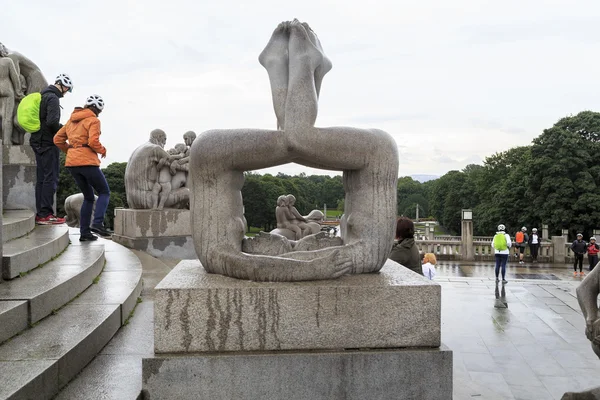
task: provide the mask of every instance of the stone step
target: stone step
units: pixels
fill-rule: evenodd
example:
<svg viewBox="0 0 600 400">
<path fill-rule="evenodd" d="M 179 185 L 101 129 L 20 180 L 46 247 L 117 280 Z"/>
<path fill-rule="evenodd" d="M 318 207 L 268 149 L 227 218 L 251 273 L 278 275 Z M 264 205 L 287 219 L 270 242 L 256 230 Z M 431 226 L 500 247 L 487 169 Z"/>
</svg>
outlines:
<svg viewBox="0 0 600 400">
<path fill-rule="evenodd" d="M 68 304 L 55 315 L 51 315 L 32 328 L 0 346 L 0 399 L 50 399 L 88 364 L 120 328 L 120 305 L 79 305 Z"/>
<path fill-rule="evenodd" d="M 98 280 L 80 295 L 53 315 L 48 316 L 30 329 L 0 346 L 0 398 L 50 399 L 89 363 L 110 340 L 133 309 L 142 289 L 141 273 L 142 267 L 139 259 L 129 250 L 108 240 L 81 243 L 72 235 L 73 245 L 69 247 L 69 252 L 73 248 L 78 249 L 81 258 L 85 252 L 102 251 L 106 261 L 103 271 Z M 26 276 L 23 281 L 30 277 Z"/>
<path fill-rule="evenodd" d="M 1 343 L 11 337 L 24 330 L 28 327 L 28 305 L 26 301 L 0 301 L 0 343 Z"/>
<path fill-rule="evenodd" d="M 103 246 L 69 246 L 60 256 L 23 277 L 8 281 L 0 285 L 0 304 L 4 301 L 15 301 L 20 300 L 29 302 L 28 323 L 34 324 L 73 299 L 91 285 L 96 277 L 101 273 L 105 262 Z"/>
<path fill-rule="evenodd" d="M 5 242 L 21 237 L 32 231 L 35 227 L 35 213 L 30 210 L 4 210 L 2 218 L 2 241 Z"/>
<path fill-rule="evenodd" d="M 69 231 L 66 225 L 59 226 L 37 226 L 30 234 L 3 244 L 2 277 L 5 279 L 13 279 L 23 273 L 27 272 L 52 259 L 64 250 L 69 245 Z"/>
</svg>

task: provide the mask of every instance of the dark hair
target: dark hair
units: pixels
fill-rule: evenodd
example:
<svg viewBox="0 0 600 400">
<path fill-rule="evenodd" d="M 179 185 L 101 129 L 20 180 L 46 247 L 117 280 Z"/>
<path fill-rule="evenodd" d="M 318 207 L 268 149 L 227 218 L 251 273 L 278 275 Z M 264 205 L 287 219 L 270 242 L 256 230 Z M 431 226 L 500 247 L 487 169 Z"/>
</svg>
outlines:
<svg viewBox="0 0 600 400">
<path fill-rule="evenodd" d="M 396 230 L 396 239 L 405 239 L 414 238 L 414 225 L 411 219 L 405 217 L 401 217 L 397 219 Z"/>
<path fill-rule="evenodd" d="M 88 108 L 94 112 L 97 117 L 101 112 L 96 106 L 92 105 L 84 105 L 84 108 Z"/>
</svg>

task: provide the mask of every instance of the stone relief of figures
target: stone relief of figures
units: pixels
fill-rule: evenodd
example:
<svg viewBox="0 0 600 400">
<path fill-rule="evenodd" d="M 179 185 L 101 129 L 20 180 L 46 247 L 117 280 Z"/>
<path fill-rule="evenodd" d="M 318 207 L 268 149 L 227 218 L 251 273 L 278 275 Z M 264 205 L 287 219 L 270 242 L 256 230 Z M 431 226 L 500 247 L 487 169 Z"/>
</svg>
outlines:
<svg viewBox="0 0 600 400">
<path fill-rule="evenodd" d="M 345 127 L 315 128 L 318 109 L 318 98 L 323 78 L 332 66 L 314 32 L 307 24 L 294 20 L 279 24 L 258 60 L 266 68 L 271 85 L 273 104 L 277 120 L 277 130 L 255 129 L 216 129 L 201 133 L 193 144 L 190 156 L 190 179 L 194 194 L 191 199 L 192 234 L 197 255 L 206 271 L 237 278 L 258 281 L 293 281 L 331 279 L 350 273 L 355 274 L 379 271 L 387 259 L 393 242 L 396 211 L 396 187 L 398 172 L 398 153 L 396 144 L 390 135 L 380 130 Z M 324 242 L 325 232 L 306 236 L 297 241 L 279 235 L 261 234 L 254 242 L 245 238 L 245 224 L 241 191 L 244 183 L 244 172 L 285 164 L 292 162 L 316 168 L 342 171 L 345 194 L 345 213 L 341 220 L 341 237 L 338 242 Z M 294 239 L 303 231 L 300 227 L 295 231 L 290 231 Z M 290 217 L 282 208 L 280 214 Z M 281 198 L 279 207 L 286 203 Z"/>
<path fill-rule="evenodd" d="M 184 140 L 185 144 L 181 143 L 168 151 L 164 149 L 167 138 L 166 133 L 158 128 L 150 133 L 149 141 L 138 147 L 132 154 L 127 165 L 125 173 L 125 188 L 129 207 L 133 209 L 156 209 L 171 208 L 182 209 L 189 208 L 189 189 L 187 185 L 189 166 L 189 148 L 197 135 L 191 131 L 184 133 Z"/>
<path fill-rule="evenodd" d="M 24 143 L 25 132 L 18 124 L 16 120 L 16 113 L 19 102 L 25 95 L 43 90 L 47 86 L 47 82 L 37 65 L 28 58 L 17 52 L 9 50 L 0 42 L 0 119 L 3 121 L 0 127 L 3 143 L 8 144 L 19 145 Z"/>
</svg>

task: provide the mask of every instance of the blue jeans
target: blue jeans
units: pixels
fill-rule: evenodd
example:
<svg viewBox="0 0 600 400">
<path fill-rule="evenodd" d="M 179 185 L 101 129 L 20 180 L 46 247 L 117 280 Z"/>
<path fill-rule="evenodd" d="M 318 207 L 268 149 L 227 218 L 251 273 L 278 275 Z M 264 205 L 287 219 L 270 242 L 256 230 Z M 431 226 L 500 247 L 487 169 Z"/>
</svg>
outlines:
<svg viewBox="0 0 600 400">
<path fill-rule="evenodd" d="M 502 279 L 505 280 L 506 266 L 509 255 L 507 254 L 495 254 L 495 259 L 496 263 L 495 268 L 495 275 L 498 279 L 500 267 L 502 268 Z"/>
<path fill-rule="evenodd" d="M 94 202 L 94 188 L 98 195 L 93 221 L 92 225 L 103 225 L 104 217 L 108 206 L 110 195 L 110 191 L 104 175 L 98 166 L 82 166 L 80 167 L 67 167 L 84 196 L 84 200 L 80 212 L 80 232 L 82 235 L 91 233 L 90 224 Z"/>
<path fill-rule="evenodd" d="M 36 206 L 36 213 L 37 217 L 44 218 L 50 215 L 54 215 L 54 197 L 57 189 L 59 177 L 59 157 L 60 151 L 55 145 L 42 147 L 32 146 L 36 159 L 36 184 L 35 188 Z"/>
</svg>

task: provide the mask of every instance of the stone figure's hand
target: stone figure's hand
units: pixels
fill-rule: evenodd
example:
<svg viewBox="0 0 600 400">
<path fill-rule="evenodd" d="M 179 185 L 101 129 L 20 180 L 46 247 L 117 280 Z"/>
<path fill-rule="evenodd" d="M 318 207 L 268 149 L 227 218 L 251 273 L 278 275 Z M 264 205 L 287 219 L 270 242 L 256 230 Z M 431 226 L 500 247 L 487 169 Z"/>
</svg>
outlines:
<svg viewBox="0 0 600 400">
<path fill-rule="evenodd" d="M 170 173 L 171 175 L 175 175 L 177 172 L 177 168 L 176 170 L 177 164 L 178 163 L 173 162 L 170 166 Z"/>
<path fill-rule="evenodd" d="M 350 273 L 352 269 L 352 260 L 351 258 L 341 254 L 339 250 L 336 250 L 329 255 L 320 259 L 317 267 L 319 271 L 317 275 L 321 276 L 321 279 L 335 279 Z"/>
<path fill-rule="evenodd" d="M 181 165 L 186 163 L 189 161 L 185 158 L 182 158 L 177 161 L 179 165 L 180 164 Z"/>
<path fill-rule="evenodd" d="M 26 96 L 22 93 L 18 93 L 15 95 L 15 99 L 18 101 L 20 101 Z"/>
</svg>

